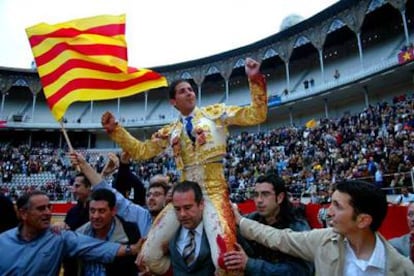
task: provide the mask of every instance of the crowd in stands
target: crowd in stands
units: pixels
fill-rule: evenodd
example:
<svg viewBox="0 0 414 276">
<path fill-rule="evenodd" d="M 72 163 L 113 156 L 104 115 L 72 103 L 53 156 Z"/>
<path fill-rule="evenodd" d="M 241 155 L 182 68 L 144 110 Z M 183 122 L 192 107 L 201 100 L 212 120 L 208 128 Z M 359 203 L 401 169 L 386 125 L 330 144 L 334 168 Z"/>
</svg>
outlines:
<svg viewBox="0 0 414 276">
<path fill-rule="evenodd" d="M 66 197 L 70 197 L 70 189 L 68 185 L 71 174 L 71 169 L 67 160 L 66 160 L 64 151 L 56 148 L 50 143 L 43 142 L 30 147 L 26 144 L 15 147 L 8 145 L 2 145 L 0 149 L 0 178 L 2 185 L 0 191 L 7 196 L 15 199 L 25 192 L 37 189 L 47 192 L 50 197 L 54 200 L 61 200 Z"/>
<path fill-rule="evenodd" d="M 413 94 L 396 97 L 392 102 L 381 102 L 374 105 L 370 105 L 359 113 L 353 114 L 345 114 L 338 118 L 321 118 L 314 127 L 292 126 L 254 133 L 243 132 L 228 138 L 228 153 L 224 160 L 226 174 L 234 201 L 239 202 L 249 198 L 254 180 L 260 174 L 274 170 L 288 183 L 290 192 L 295 198 L 305 193 L 318 196 L 327 191 L 330 185 L 342 179 L 362 179 L 374 183 L 389 193 L 398 193 L 401 186 L 412 186 L 410 172 L 413 168 L 414 156 L 414 103 Z M 71 200 L 69 184 L 75 174 L 64 149 L 58 149 L 52 144 L 43 142 L 39 144 L 14 146 L 10 143 L 1 145 L 0 152 L 0 192 L 15 199 L 23 192 L 31 190 L 40 185 L 40 189 L 46 191 L 51 198 L 57 200 Z M 152 176 L 158 174 L 168 175 L 175 183 L 179 178 L 172 159 L 165 154 L 146 162 L 136 162 L 132 164 L 132 169 L 147 186 Z M 107 158 L 107 152 L 103 151 L 85 150 L 86 160 L 94 166 L 98 171 L 102 170 Z M 29 180 L 31 176 L 46 172 L 54 176 L 49 180 L 39 184 L 31 181 L 16 182 L 17 175 L 23 175 Z M 278 118 L 268 118 L 274 121 Z"/>
</svg>

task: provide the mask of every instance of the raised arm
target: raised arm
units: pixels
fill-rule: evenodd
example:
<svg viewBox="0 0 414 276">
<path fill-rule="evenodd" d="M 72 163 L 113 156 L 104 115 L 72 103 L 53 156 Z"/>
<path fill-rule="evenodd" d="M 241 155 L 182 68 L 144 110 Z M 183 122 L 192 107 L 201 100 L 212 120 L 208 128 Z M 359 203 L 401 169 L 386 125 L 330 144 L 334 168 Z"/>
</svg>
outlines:
<svg viewBox="0 0 414 276">
<path fill-rule="evenodd" d="M 72 166 L 77 167 L 79 167 L 81 171 L 88 179 L 91 183 L 92 186 L 96 185 L 101 182 L 102 182 L 103 178 L 102 177 L 85 159 L 82 154 L 81 154 L 77 152 L 73 151 L 71 152 L 70 153 L 70 159 Z"/>
<path fill-rule="evenodd" d="M 226 108 L 227 115 L 226 122 L 230 125 L 253 125 L 257 124 L 262 123 L 266 120 L 268 108 L 267 103 L 267 94 L 266 81 L 264 75 L 260 73 L 260 63 L 250 58 L 246 58 L 245 65 L 245 71 L 248 78 L 249 83 L 249 87 L 251 95 L 251 102 L 249 106 L 242 107 L 238 106 L 230 106 Z"/>
<path fill-rule="evenodd" d="M 136 224 L 140 231 L 142 237 L 146 236 L 152 223 L 152 219 L 150 214 L 148 210 L 138 205 L 127 199 L 120 193 L 103 180 L 101 175 L 94 170 L 83 157 L 82 155 L 76 152 L 71 152 L 70 157 L 73 166 L 79 166 L 81 170 L 92 184 L 92 190 L 97 189 L 102 189 L 102 188 L 111 190 L 116 196 L 117 214 L 123 218 L 127 221 L 131 222 Z"/>
<path fill-rule="evenodd" d="M 120 158 L 120 163 L 117 176 L 116 177 L 113 186 L 119 191 L 124 194 L 123 191 L 127 190 L 134 189 L 134 200 L 133 198 L 134 203 L 144 206 L 145 204 L 145 189 L 144 185 L 140 179 L 130 170 L 130 157 L 128 153 L 122 151 Z"/>
<path fill-rule="evenodd" d="M 124 151 L 129 153 L 133 159 L 138 160 L 146 160 L 151 158 L 161 153 L 168 145 L 168 137 L 169 133 L 159 132 L 164 129 L 162 129 L 154 134 L 150 140 L 141 141 L 135 138 L 120 125 L 116 120 L 112 113 L 106 111 L 102 116 L 101 121 L 102 125 L 107 133 L 108 133 L 111 139 L 121 146 Z"/>
<path fill-rule="evenodd" d="M 295 232 L 288 228 L 284 229 L 278 229 L 271 226 L 268 226 L 247 218 L 241 216 L 238 210 L 237 205 L 233 204 L 232 207 L 236 223 L 239 227 L 240 233 L 243 237 L 257 242 L 271 249 L 277 250 L 308 261 L 313 261 L 316 253 L 315 250 L 323 241 L 326 229 L 320 229 L 311 231 Z"/>
</svg>

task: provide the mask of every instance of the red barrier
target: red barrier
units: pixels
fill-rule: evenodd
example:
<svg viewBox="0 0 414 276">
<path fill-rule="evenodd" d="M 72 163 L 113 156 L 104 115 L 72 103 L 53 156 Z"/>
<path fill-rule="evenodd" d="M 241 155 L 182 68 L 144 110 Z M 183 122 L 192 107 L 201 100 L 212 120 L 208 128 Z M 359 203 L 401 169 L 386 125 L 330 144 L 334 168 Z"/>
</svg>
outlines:
<svg viewBox="0 0 414 276">
<path fill-rule="evenodd" d="M 388 239 L 402 235 L 408 233 L 408 227 L 406 219 L 407 210 L 407 206 L 399 206 L 389 205 L 386 217 L 382 225 L 379 230 L 384 237 Z M 309 225 L 313 228 L 322 228 L 317 219 L 317 216 L 320 206 L 319 204 L 314 204 L 310 203 L 306 205 L 305 212 Z M 53 211 L 54 215 L 64 215 L 74 204 L 70 202 L 66 203 L 53 203 Z M 238 204 L 239 211 L 243 214 L 247 214 L 255 210 L 255 205 L 253 200 L 245 200 L 247 201 Z"/>
<path fill-rule="evenodd" d="M 387 239 L 400 236 L 405 234 L 409 232 L 408 226 L 406 221 L 407 207 L 405 206 L 401 206 L 389 205 L 386 217 L 383 222 L 381 228 L 380 226 L 379 232 Z M 317 216 L 319 210 L 321 206 L 318 204 L 314 204 L 310 203 L 306 205 L 305 212 L 309 225 L 313 228 L 321 228 L 322 226 L 318 221 Z M 253 200 L 249 200 L 238 204 L 239 209 L 242 214 L 247 214 L 255 210 L 255 205 Z"/>
<path fill-rule="evenodd" d="M 75 205 L 74 203 L 70 202 L 64 202 L 60 203 L 53 203 L 53 205 L 52 209 L 53 215 L 65 215 L 70 208 Z"/>
<path fill-rule="evenodd" d="M 237 204 L 238 206 L 238 208 L 241 214 L 247 214 L 254 211 L 255 209 L 255 205 L 254 201 L 250 199 L 243 202 Z"/>
<path fill-rule="evenodd" d="M 407 220 L 407 206 L 401 206 L 389 205 L 386 217 L 379 230 L 382 235 L 388 239 L 400 236 L 405 234 L 409 232 Z"/>
<path fill-rule="evenodd" d="M 322 228 L 322 226 L 319 222 L 317 218 L 318 213 L 321 206 L 322 205 L 317 204 L 310 203 L 306 204 L 305 212 L 307 219 L 308 222 L 311 228 Z"/>
</svg>

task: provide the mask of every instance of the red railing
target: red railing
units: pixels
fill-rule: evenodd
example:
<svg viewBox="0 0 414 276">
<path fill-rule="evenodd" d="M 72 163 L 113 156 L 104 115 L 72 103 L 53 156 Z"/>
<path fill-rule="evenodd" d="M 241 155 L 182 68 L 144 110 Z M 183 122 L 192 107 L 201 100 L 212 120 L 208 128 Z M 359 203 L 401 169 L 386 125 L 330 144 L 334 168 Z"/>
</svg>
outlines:
<svg viewBox="0 0 414 276">
<path fill-rule="evenodd" d="M 406 218 L 407 212 L 407 206 L 401 206 L 389 205 L 387 215 L 382 225 L 379 230 L 382 235 L 388 239 L 402 235 L 408 233 L 408 226 Z M 319 204 L 314 204 L 310 203 L 305 205 L 305 212 L 309 223 L 312 228 L 320 228 L 322 227 L 317 220 L 317 216 L 320 206 Z M 53 203 L 53 214 L 57 216 L 64 216 L 69 209 L 74 203 L 68 202 L 66 203 Z M 255 210 L 255 205 L 252 199 L 238 204 L 241 213 L 246 214 L 251 212 Z"/>
</svg>

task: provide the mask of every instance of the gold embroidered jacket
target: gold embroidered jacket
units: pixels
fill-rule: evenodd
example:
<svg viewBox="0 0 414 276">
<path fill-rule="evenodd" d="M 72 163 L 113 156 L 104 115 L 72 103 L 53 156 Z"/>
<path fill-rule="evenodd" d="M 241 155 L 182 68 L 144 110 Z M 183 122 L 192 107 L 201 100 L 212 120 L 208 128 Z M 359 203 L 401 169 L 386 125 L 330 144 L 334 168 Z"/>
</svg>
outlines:
<svg viewBox="0 0 414 276">
<path fill-rule="evenodd" d="M 111 134 L 111 138 L 118 144 L 136 160 L 147 160 L 169 149 L 175 158 L 177 169 L 182 170 L 184 167 L 193 165 L 204 164 L 220 160 L 222 156 L 226 153 L 226 141 L 228 134 L 227 126 L 232 125 L 246 126 L 260 124 L 266 120 L 267 112 L 267 101 L 266 84 L 264 76 L 259 74 L 248 80 L 251 96 L 251 104 L 248 106 L 227 106 L 224 104 L 215 104 L 205 107 L 200 108 L 196 107 L 192 113 L 193 117 L 192 121 L 194 126 L 193 130 L 193 134 L 196 139 L 194 143 L 191 140 L 184 129 L 181 117 L 175 121 L 163 127 L 153 134 L 151 139 L 143 141 L 137 140 L 122 127 L 118 125 Z"/>
</svg>

